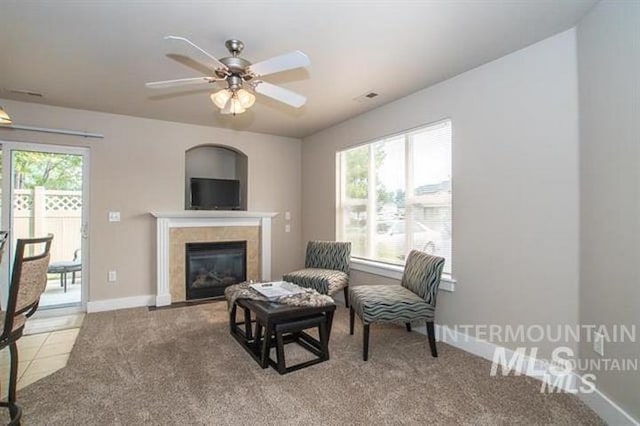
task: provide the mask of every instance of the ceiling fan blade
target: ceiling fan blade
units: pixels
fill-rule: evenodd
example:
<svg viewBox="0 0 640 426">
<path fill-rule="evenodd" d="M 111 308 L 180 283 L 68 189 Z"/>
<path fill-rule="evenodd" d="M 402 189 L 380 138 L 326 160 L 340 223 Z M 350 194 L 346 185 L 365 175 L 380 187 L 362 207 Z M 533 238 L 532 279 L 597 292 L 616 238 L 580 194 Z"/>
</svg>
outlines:
<svg viewBox="0 0 640 426">
<path fill-rule="evenodd" d="M 297 68 L 309 66 L 310 65 L 310 61 L 307 55 L 300 51 L 294 51 L 281 55 L 253 64 L 248 67 L 248 70 L 256 76 L 262 76 Z"/>
<path fill-rule="evenodd" d="M 207 77 L 198 77 L 194 78 L 190 78 L 178 79 L 162 81 L 149 82 L 145 83 L 145 87 L 154 89 L 159 88 L 167 88 L 177 86 L 189 85 L 194 84 L 211 83 L 215 81 L 222 80 L 217 78 Z"/>
<path fill-rule="evenodd" d="M 294 107 L 298 108 L 302 106 L 306 103 L 306 97 L 278 86 L 262 81 L 255 82 L 254 90 L 258 93 Z"/>
<path fill-rule="evenodd" d="M 212 55 L 192 42 L 188 39 L 183 37 L 175 36 L 165 36 L 164 39 L 169 40 L 173 40 L 182 41 L 187 43 L 209 58 L 212 63 L 212 68 L 217 70 L 219 69 L 227 71 L 229 68 Z"/>
</svg>

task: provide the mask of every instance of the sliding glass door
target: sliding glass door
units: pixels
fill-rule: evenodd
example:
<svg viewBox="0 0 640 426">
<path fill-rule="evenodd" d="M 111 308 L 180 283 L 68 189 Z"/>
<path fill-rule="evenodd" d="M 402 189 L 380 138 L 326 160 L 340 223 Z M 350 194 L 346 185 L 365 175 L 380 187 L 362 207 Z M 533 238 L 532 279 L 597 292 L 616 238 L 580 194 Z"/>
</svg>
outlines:
<svg viewBox="0 0 640 426">
<path fill-rule="evenodd" d="M 3 263 L 3 295 L 7 292 L 9 276 L 10 261 L 13 257 L 16 240 L 53 234 L 53 240 L 47 286 L 40 302 L 40 309 L 67 307 L 84 307 L 86 301 L 88 252 L 87 237 L 87 211 L 88 187 L 87 183 L 88 159 L 88 149 L 82 148 L 2 142 L 2 229 L 10 230 L 10 239 Z"/>
</svg>

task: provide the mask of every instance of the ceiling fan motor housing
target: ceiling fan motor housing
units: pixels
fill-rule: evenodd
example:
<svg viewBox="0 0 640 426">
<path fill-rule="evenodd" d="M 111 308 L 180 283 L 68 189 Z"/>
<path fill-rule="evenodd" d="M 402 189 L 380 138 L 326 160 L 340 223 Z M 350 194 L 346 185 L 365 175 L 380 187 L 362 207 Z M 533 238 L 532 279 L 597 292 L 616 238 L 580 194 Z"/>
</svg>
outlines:
<svg viewBox="0 0 640 426">
<path fill-rule="evenodd" d="M 229 52 L 234 56 L 238 56 L 242 52 L 244 48 L 244 44 L 242 41 L 235 39 L 230 39 L 225 42 L 225 45 Z"/>
<path fill-rule="evenodd" d="M 240 89 L 242 87 L 242 83 L 243 81 L 241 77 L 236 75 L 230 75 L 226 80 L 228 84 L 228 88 L 233 91 Z"/>
<path fill-rule="evenodd" d="M 251 75 L 244 70 L 251 65 L 251 62 L 239 57 L 228 57 L 220 59 L 220 60 L 228 69 L 227 73 L 233 76 L 238 76 L 247 80 L 251 79 Z M 219 77 L 224 78 L 225 76 L 224 72 L 217 71 L 216 73 Z"/>
</svg>

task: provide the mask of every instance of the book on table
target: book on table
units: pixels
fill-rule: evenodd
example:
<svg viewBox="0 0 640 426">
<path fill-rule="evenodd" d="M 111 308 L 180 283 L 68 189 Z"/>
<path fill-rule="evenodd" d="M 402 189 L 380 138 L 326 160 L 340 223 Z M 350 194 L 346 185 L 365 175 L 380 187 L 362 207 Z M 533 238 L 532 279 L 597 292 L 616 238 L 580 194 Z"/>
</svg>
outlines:
<svg viewBox="0 0 640 426">
<path fill-rule="evenodd" d="M 289 282 L 283 281 L 279 281 L 275 282 L 269 282 L 252 284 L 249 286 L 260 294 L 270 300 L 275 300 L 281 297 L 302 293 L 306 290 L 305 289 Z"/>
</svg>

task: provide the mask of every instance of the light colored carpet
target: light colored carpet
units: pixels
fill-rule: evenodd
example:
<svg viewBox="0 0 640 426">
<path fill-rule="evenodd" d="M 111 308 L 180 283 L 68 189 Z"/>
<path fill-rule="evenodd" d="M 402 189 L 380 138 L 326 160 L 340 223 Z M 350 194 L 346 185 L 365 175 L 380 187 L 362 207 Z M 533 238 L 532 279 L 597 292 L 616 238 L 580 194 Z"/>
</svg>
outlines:
<svg viewBox="0 0 640 426">
<path fill-rule="evenodd" d="M 331 339 L 331 360 L 284 376 L 271 369 L 262 370 L 229 334 L 226 304 L 221 302 L 150 312 L 143 308 L 87 315 L 66 368 L 18 392 L 18 400 L 24 410 L 23 423 L 28 425 L 169 424 L 322 424 L 326 425 L 369 424 L 601 424 L 601 420 L 574 396 L 563 394 L 540 394 L 538 381 L 525 377 L 489 377 L 490 363 L 439 342 L 440 358 L 430 357 L 425 336 L 416 332 L 408 333 L 400 326 L 371 326 L 370 361 L 361 360 L 361 326 L 357 323 L 356 336 L 349 336 L 347 308 L 338 307 Z M 292 353 L 294 345 L 288 345 L 287 350 Z"/>
</svg>

